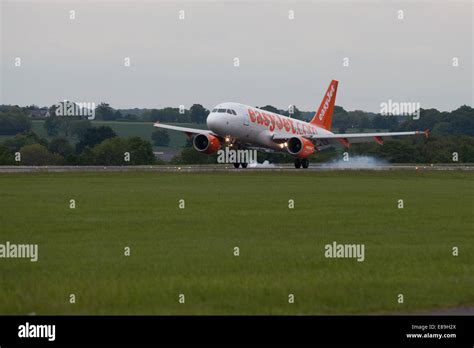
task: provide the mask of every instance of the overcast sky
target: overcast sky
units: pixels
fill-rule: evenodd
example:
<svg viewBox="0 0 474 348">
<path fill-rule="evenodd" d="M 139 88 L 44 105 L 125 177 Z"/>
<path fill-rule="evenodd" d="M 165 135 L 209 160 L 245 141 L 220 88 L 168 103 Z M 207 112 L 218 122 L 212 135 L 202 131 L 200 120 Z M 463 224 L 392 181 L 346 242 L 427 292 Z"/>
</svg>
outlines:
<svg viewBox="0 0 474 348">
<path fill-rule="evenodd" d="M 50 105 L 64 99 L 82 102 L 107 102 L 116 108 L 156 108 L 200 103 L 209 108 L 221 102 L 232 101 L 261 106 L 270 104 L 283 109 L 292 104 L 303 110 L 315 110 L 332 78 L 340 81 L 336 104 L 350 110 L 380 111 L 380 103 L 388 101 L 420 102 L 422 108 L 454 109 L 463 104 L 472 105 L 473 95 L 473 1 L 271 1 L 195 1 L 191 2 L 175 1 L 3 1 L 1 22 L 2 26 L 1 61 L 2 68 L 0 104 Z M 125 57 L 130 57 L 131 67 L 124 67 Z M 178 19 L 180 9 L 185 11 L 185 20 Z M 234 57 L 239 57 L 240 67 L 234 67 Z M 454 56 L 458 58 L 459 67 L 452 66 Z M 15 67 L 16 57 L 21 58 L 21 67 Z M 349 67 L 343 67 L 344 57 L 349 58 Z M 404 20 L 398 20 L 399 10 L 403 11 Z M 70 10 L 75 10 L 75 19 L 70 19 Z M 294 20 L 289 19 L 289 10 L 294 11 Z"/>
</svg>

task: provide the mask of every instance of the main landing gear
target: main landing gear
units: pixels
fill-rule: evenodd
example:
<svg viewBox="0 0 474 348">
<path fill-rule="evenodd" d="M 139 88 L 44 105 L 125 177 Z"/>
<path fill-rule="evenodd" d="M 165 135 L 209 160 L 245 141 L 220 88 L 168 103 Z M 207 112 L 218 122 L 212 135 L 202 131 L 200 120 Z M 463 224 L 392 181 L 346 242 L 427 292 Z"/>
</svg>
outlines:
<svg viewBox="0 0 474 348">
<path fill-rule="evenodd" d="M 242 168 L 247 168 L 248 164 L 249 163 L 233 163 L 233 164 L 235 168 L 239 168 L 239 166 L 242 166 Z"/>
<path fill-rule="evenodd" d="M 303 167 L 305 169 L 309 167 L 309 160 L 307 158 L 299 159 L 301 158 L 296 158 L 295 161 L 295 168 L 299 169 L 299 168 Z"/>
</svg>

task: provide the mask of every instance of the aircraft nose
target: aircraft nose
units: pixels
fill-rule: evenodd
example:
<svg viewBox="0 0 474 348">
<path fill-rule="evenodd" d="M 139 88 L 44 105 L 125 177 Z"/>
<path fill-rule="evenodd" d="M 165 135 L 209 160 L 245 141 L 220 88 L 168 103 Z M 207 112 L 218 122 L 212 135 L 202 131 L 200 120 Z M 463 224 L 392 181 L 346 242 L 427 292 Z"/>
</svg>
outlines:
<svg viewBox="0 0 474 348">
<path fill-rule="evenodd" d="M 206 122 L 209 129 L 215 132 L 218 125 L 218 118 L 216 114 L 214 113 L 210 113 L 207 118 Z"/>
</svg>

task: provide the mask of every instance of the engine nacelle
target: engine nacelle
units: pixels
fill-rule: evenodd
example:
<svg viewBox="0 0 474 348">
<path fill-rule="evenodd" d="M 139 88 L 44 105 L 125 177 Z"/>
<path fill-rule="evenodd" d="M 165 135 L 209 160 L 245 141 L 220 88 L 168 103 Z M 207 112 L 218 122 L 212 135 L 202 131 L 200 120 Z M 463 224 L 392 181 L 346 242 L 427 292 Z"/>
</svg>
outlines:
<svg viewBox="0 0 474 348">
<path fill-rule="evenodd" d="M 193 148 L 199 152 L 207 154 L 213 154 L 217 152 L 220 148 L 221 144 L 218 138 L 212 135 L 208 134 L 197 134 L 193 139 Z"/>
<path fill-rule="evenodd" d="M 305 138 L 299 137 L 293 137 L 288 140 L 287 145 L 287 149 L 289 153 L 300 158 L 305 158 L 309 156 L 315 152 L 315 148 L 313 143 L 309 140 Z"/>
</svg>

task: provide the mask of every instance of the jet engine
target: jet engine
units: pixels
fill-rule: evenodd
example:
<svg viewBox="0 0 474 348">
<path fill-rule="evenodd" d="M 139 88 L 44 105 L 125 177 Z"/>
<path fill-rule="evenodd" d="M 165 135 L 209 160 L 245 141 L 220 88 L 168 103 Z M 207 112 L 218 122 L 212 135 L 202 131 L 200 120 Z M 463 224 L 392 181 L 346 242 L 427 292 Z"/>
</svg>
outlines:
<svg viewBox="0 0 474 348">
<path fill-rule="evenodd" d="M 299 137 L 293 137 L 288 140 L 287 145 L 287 149 L 290 154 L 296 156 L 300 158 L 305 158 L 309 156 L 315 152 L 315 148 L 313 143 L 309 140 L 305 138 Z"/>
<path fill-rule="evenodd" d="M 220 148 L 221 146 L 219 139 L 215 136 L 208 134 L 197 134 L 193 139 L 193 148 L 199 152 L 207 154 L 213 154 L 217 152 Z"/>
</svg>

